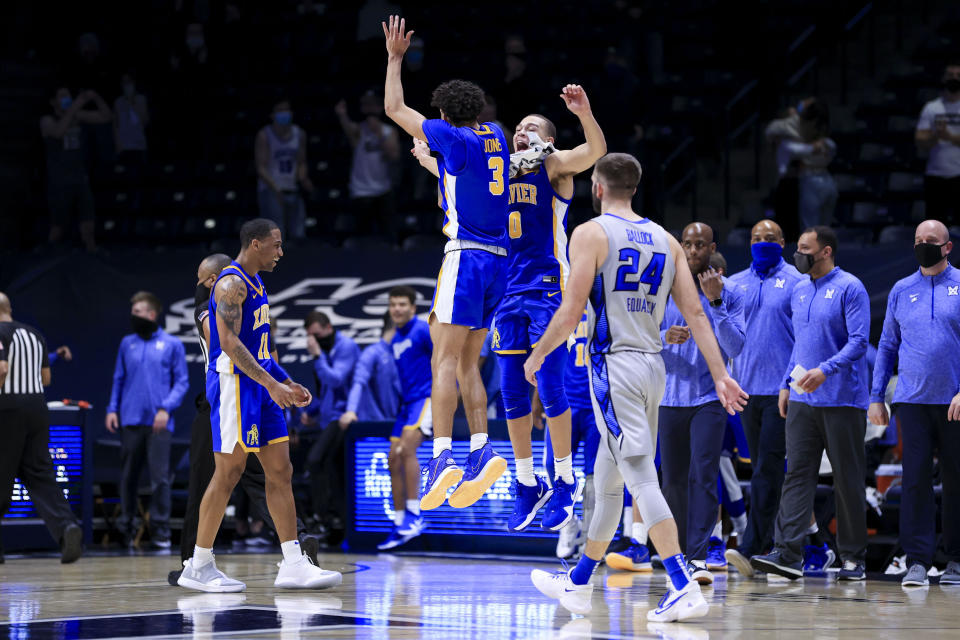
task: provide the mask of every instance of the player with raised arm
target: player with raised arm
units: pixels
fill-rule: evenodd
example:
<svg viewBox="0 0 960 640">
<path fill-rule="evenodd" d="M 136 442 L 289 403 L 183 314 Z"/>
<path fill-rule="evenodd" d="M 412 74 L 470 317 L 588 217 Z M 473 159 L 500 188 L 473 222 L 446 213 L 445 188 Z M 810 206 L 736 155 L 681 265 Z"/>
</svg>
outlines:
<svg viewBox="0 0 960 640">
<path fill-rule="evenodd" d="M 728 373 L 679 243 L 660 226 L 634 213 L 630 203 L 641 176 L 640 164 L 629 154 L 613 153 L 598 160 L 592 177 L 593 203 L 598 216 L 574 230 L 570 244 L 571 272 L 563 301 L 525 365 L 525 375 L 532 384 L 547 355 L 564 342 L 580 321 L 588 297 L 597 318 L 590 344 L 591 395 L 601 438 L 594 474 L 596 506 L 582 558 L 570 572 L 533 571 L 530 576 L 536 588 L 576 614 L 590 612 L 593 588 L 589 581 L 615 532 L 621 516 L 625 482 L 636 503 L 669 576 L 670 589 L 646 617 L 653 622 L 668 622 L 703 617 L 709 609 L 697 583 L 691 580 L 680 548 L 676 524 L 659 487 L 654 461 L 658 411 L 665 385 L 660 326 L 667 298 L 672 295 L 710 369 L 720 402 L 729 413 L 742 409 L 747 396 Z"/>
<path fill-rule="evenodd" d="M 435 509 L 443 503 L 450 488 L 457 485 L 448 502 L 455 508 L 469 507 L 483 495 L 506 470 L 506 462 L 487 441 L 486 395 L 478 367 L 479 356 L 494 312 L 505 291 L 509 240 L 507 236 L 508 196 L 505 173 L 509 164 L 509 150 L 503 133 L 495 123 L 479 123 L 477 118 L 484 106 L 484 93 L 477 85 L 457 79 L 443 83 L 433 93 L 431 104 L 440 110 L 440 119 L 428 119 L 405 104 L 400 76 L 402 60 L 414 32 L 405 32 L 405 21 L 394 15 L 383 25 L 388 56 L 385 87 L 385 113 L 408 134 L 427 143 L 441 155 L 438 165 L 442 207 L 445 211 L 444 233 L 449 237 L 429 318 L 431 339 L 433 343 L 431 405 L 434 432 L 433 457 L 426 469 L 426 483 L 421 496 L 421 509 Z M 470 451 L 465 470 L 456 465 L 452 453 L 453 416 L 456 408 L 458 380 L 471 433 Z"/>
<path fill-rule="evenodd" d="M 196 545 L 178 580 L 179 586 L 209 592 L 236 592 L 245 590 L 245 584 L 230 578 L 217 569 L 212 551 L 214 541 L 231 494 L 245 468 L 248 452 L 256 452 L 265 472 L 267 504 L 281 543 L 283 557 L 274 585 L 283 588 L 320 588 L 338 585 L 342 581 L 341 573 L 319 569 L 303 554 L 297 539 L 296 514 L 291 482 L 292 472 L 287 427 L 282 409 L 291 406 L 303 407 L 310 403 L 311 395 L 302 385 L 295 383 L 271 356 L 270 316 L 267 295 L 259 271 L 272 271 L 283 254 L 281 232 L 273 221 L 255 218 L 241 226 L 241 251 L 237 258 L 219 273 L 210 297 L 209 312 L 217 321 L 210 324 L 209 351 L 206 391 L 211 407 L 211 422 L 216 468 L 201 502 Z"/>
<path fill-rule="evenodd" d="M 538 388 L 554 450 L 554 476 L 545 481 L 534 473 L 530 387 L 524 378 L 523 362 L 541 337 L 554 311 L 559 307 L 569 274 L 566 227 L 567 211 L 574 192 L 573 176 L 590 168 L 606 151 L 606 142 L 581 85 L 565 85 L 560 95 L 568 109 L 579 118 L 586 141 L 570 151 L 554 149 L 556 126 L 540 114 L 529 114 L 517 125 L 513 139 L 515 151 L 510 158 L 510 213 L 508 218 L 510 246 L 506 293 L 495 314 L 492 345 L 500 360 L 501 386 L 509 432 L 516 462 L 515 508 L 507 523 L 510 531 L 522 531 L 530 525 L 540 508 L 546 505 L 542 528 L 558 531 L 573 519 L 573 506 L 582 490 L 573 473 L 571 449 L 571 413 L 563 382 L 568 349 L 563 344 L 548 355 L 538 375 Z M 437 161 L 430 156 L 427 145 L 415 143 L 414 154 L 427 170 L 438 176 Z"/>
</svg>

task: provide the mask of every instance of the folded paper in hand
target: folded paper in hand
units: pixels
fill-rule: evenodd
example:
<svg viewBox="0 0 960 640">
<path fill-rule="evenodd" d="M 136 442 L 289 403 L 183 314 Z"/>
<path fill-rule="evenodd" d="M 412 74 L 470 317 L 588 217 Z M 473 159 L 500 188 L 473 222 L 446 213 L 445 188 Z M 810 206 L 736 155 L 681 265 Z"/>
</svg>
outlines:
<svg viewBox="0 0 960 640">
<path fill-rule="evenodd" d="M 797 364 L 791 372 L 791 381 L 789 385 L 796 393 L 801 395 L 805 393 L 804 390 L 796 383 L 808 372 L 801 365 Z"/>
</svg>

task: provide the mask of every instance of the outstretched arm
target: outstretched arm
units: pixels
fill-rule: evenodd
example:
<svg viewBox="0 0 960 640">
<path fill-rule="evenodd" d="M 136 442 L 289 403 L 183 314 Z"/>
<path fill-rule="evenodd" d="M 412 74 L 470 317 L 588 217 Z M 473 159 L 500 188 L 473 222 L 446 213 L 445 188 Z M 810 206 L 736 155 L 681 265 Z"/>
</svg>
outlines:
<svg viewBox="0 0 960 640">
<path fill-rule="evenodd" d="M 671 294 L 675 303 L 688 325 L 695 341 L 707 364 L 715 384 L 719 399 L 724 408 L 732 415 L 737 411 L 742 411 L 748 396 L 729 375 L 724 365 L 724 360 L 712 328 L 705 314 L 697 289 L 680 245 L 671 235 L 669 239 L 676 272 Z"/>
<path fill-rule="evenodd" d="M 428 144 L 422 140 L 413 137 L 413 142 L 414 146 L 411 150 L 412 155 L 417 159 L 421 166 L 434 176 L 439 178 L 438 160 L 430 154 L 430 148 Z"/>
<path fill-rule="evenodd" d="M 421 114 L 405 104 L 401 79 L 401 69 L 403 56 L 410 44 L 410 40 L 414 32 L 405 32 L 405 20 L 397 16 L 390 16 L 389 23 L 382 23 L 388 55 L 384 99 L 385 114 L 411 136 L 424 140 L 427 140 L 422 129 L 422 123 L 426 118 Z"/>
<path fill-rule="evenodd" d="M 579 118 L 585 137 L 585 142 L 571 150 L 559 150 L 546 158 L 545 165 L 550 176 L 554 178 L 569 175 L 574 175 L 589 169 L 600 158 L 605 154 L 607 149 L 604 135 L 592 112 L 589 101 L 585 92 L 580 85 L 566 85 L 560 95 L 569 110 Z"/>
</svg>

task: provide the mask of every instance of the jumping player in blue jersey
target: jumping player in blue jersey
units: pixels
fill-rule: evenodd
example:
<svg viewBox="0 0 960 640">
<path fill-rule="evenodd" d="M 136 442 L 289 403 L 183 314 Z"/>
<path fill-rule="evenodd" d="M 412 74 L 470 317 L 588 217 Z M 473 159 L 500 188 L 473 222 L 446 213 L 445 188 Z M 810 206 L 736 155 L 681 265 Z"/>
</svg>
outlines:
<svg viewBox="0 0 960 640">
<path fill-rule="evenodd" d="M 506 462 L 487 441 L 486 396 L 478 366 L 479 356 L 494 312 L 505 291 L 509 239 L 507 235 L 508 202 L 507 173 L 509 154 L 506 138 L 496 123 L 478 123 L 478 117 L 485 103 L 483 91 L 477 85 L 457 79 L 441 84 L 433 93 L 431 104 L 440 110 L 440 119 L 429 119 L 405 104 L 400 76 L 402 60 L 414 32 L 405 32 L 405 21 L 394 15 L 383 25 L 388 55 L 385 88 L 385 114 L 413 137 L 423 141 L 440 154 L 439 165 L 441 204 L 445 211 L 444 233 L 449 237 L 429 318 L 433 347 L 431 405 L 434 432 L 433 459 L 428 463 L 426 485 L 421 496 L 421 509 L 435 509 L 443 503 L 450 488 L 456 486 L 448 501 L 455 508 L 468 507 L 481 498 L 506 469 Z M 458 380 L 471 433 L 471 451 L 464 470 L 457 465 L 452 454 L 453 415 L 456 409 Z"/>
<path fill-rule="evenodd" d="M 209 313 L 216 321 L 211 323 L 206 391 L 211 408 L 211 421 L 216 470 L 201 501 L 196 545 L 178 580 L 179 586 L 207 592 L 236 592 L 245 590 L 245 583 L 229 578 L 217 568 L 211 551 L 231 493 L 245 468 L 248 452 L 255 452 L 262 464 L 266 478 L 267 504 L 281 542 L 283 557 L 274 585 L 283 588 L 322 588 L 341 584 L 341 573 L 319 569 L 302 552 L 297 539 L 295 506 L 291 483 L 292 469 L 289 453 L 289 439 L 282 408 L 308 405 L 312 395 L 302 386 L 294 382 L 270 355 L 271 345 L 269 305 L 265 288 L 257 272 L 272 271 L 283 254 L 280 231 L 273 221 L 258 218 L 241 226 L 241 250 L 239 256 L 219 274 L 210 296 Z"/>
</svg>

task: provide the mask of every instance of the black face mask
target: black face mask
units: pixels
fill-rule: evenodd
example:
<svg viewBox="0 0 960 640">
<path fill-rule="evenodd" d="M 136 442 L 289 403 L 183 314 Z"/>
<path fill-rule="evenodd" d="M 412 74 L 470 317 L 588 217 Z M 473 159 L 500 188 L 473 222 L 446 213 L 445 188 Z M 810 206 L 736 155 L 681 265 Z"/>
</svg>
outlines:
<svg viewBox="0 0 960 640">
<path fill-rule="evenodd" d="M 137 335 L 146 340 L 151 337 L 158 328 L 158 323 L 149 319 L 134 315 L 131 315 L 131 325 L 133 330 Z"/>
<path fill-rule="evenodd" d="M 960 92 L 960 79 L 955 78 L 951 78 L 944 81 L 943 85 L 946 90 L 951 93 L 955 93 Z"/>
<path fill-rule="evenodd" d="M 195 306 L 209 303 L 211 290 L 205 284 L 201 283 L 197 285 L 195 296 Z"/>
<path fill-rule="evenodd" d="M 941 254 L 941 249 L 946 243 L 942 244 L 920 243 L 914 247 L 916 257 L 921 267 L 928 268 L 935 266 L 946 257 Z"/>
<path fill-rule="evenodd" d="M 325 352 L 329 352 L 333 347 L 335 342 L 336 334 L 336 329 L 327 336 L 322 338 L 318 338 L 318 343 L 321 349 Z"/>
<path fill-rule="evenodd" d="M 800 273 L 805 274 L 809 272 L 816 261 L 813 254 L 808 254 L 797 251 L 794 255 L 794 262 L 797 269 Z"/>
</svg>

